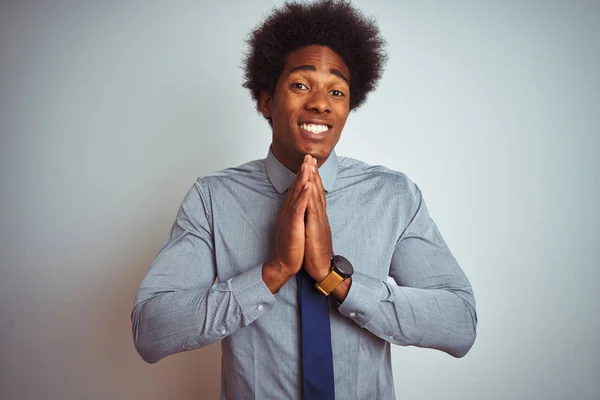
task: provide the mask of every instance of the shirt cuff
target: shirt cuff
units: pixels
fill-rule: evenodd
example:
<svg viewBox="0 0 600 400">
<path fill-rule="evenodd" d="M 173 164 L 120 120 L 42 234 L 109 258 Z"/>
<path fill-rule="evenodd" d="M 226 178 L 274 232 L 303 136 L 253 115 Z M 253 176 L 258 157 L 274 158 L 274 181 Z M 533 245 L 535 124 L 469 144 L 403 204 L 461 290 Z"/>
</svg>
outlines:
<svg viewBox="0 0 600 400">
<path fill-rule="evenodd" d="M 352 277 L 352 283 L 349 291 L 343 303 L 338 307 L 338 311 L 343 315 L 351 319 L 361 327 L 364 328 L 370 321 L 373 317 L 379 303 L 384 296 L 385 285 L 379 280 L 372 277 L 355 271 Z"/>
<path fill-rule="evenodd" d="M 266 285 L 262 278 L 262 264 L 249 270 L 235 277 L 230 279 L 231 289 L 232 293 L 248 323 L 252 322 L 262 315 L 271 310 L 275 303 L 275 298 Z"/>
</svg>

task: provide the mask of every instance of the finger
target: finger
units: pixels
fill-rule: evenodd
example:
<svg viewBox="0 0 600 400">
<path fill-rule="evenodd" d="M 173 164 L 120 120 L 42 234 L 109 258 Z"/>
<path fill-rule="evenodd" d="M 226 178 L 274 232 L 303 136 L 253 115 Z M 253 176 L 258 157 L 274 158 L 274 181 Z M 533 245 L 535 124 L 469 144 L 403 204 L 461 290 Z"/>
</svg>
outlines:
<svg viewBox="0 0 600 400">
<path fill-rule="evenodd" d="M 307 182 L 311 172 L 310 166 L 312 165 L 311 157 L 308 153 L 306 156 L 305 154 L 303 161 L 294 181 L 294 183 L 298 184 L 301 181 L 305 179 Z"/>
<path fill-rule="evenodd" d="M 314 218 L 318 219 L 321 217 L 323 208 L 321 205 L 321 201 L 319 197 L 319 191 L 316 185 L 312 179 L 311 181 L 309 181 L 310 185 L 309 192 L 309 199 L 306 211 L 308 219 Z"/>
<path fill-rule="evenodd" d="M 299 194 L 295 201 L 291 205 L 290 210 L 290 214 L 291 218 L 297 221 L 303 221 L 307 208 L 310 197 L 311 186 L 311 182 L 306 182 L 302 187 L 302 189 Z"/>
<path fill-rule="evenodd" d="M 296 202 L 297 199 L 300 194 L 305 183 L 310 179 L 311 172 L 311 167 L 314 163 L 313 159 L 308 153 L 304 157 L 303 162 L 297 174 L 288 191 L 288 195 L 284 204 L 284 207 L 289 207 Z"/>
<path fill-rule="evenodd" d="M 318 167 L 317 167 L 315 163 L 312 167 L 312 171 L 316 179 L 316 183 L 319 188 L 323 190 L 324 190 Z M 314 159 L 315 161 L 316 164 L 316 159 Z"/>
<path fill-rule="evenodd" d="M 303 159 L 303 163 L 300 170 L 297 175 L 297 185 L 302 185 L 310 180 L 310 177 L 312 173 L 312 169 L 311 168 L 314 162 L 313 161 L 314 159 L 308 154 L 306 154 Z M 298 188 L 296 191 L 296 195 L 300 194 L 302 189 Z M 293 198 L 295 200 L 297 196 Z"/>
<path fill-rule="evenodd" d="M 305 185 L 309 181 L 310 175 L 310 169 L 308 164 L 303 163 L 292 184 L 289 189 L 287 198 L 286 199 L 286 205 L 289 206 L 295 203 L 298 197 L 301 193 Z"/>
<path fill-rule="evenodd" d="M 326 206 L 325 191 L 322 180 L 319 173 L 318 168 L 314 165 L 312 169 L 311 180 L 309 181 L 314 182 L 314 183 L 316 187 L 316 195 L 323 206 L 324 207 Z"/>
</svg>

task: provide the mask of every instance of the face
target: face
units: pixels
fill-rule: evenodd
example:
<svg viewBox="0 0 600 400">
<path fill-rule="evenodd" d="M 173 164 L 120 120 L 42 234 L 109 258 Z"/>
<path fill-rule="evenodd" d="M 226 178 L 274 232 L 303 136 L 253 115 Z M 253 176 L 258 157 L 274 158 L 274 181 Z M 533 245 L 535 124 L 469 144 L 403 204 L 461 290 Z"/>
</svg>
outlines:
<svg viewBox="0 0 600 400">
<path fill-rule="evenodd" d="M 327 158 L 339 139 L 349 113 L 350 89 L 349 85 L 350 71 L 340 56 L 328 47 L 313 45 L 294 50 L 287 56 L 283 71 L 279 77 L 273 95 L 262 91 L 260 95 L 260 109 L 264 116 L 271 119 L 273 132 L 272 151 L 279 161 L 292 171 L 297 172 L 302 163 L 304 155 L 309 154 L 316 158 L 320 166 Z"/>
</svg>

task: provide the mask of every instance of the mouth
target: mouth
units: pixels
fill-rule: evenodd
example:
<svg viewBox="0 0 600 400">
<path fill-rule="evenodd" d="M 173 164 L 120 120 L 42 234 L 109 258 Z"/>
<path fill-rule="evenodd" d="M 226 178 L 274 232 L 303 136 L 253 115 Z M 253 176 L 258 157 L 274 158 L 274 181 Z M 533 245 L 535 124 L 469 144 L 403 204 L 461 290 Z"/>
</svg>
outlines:
<svg viewBox="0 0 600 400">
<path fill-rule="evenodd" d="M 301 132 L 306 139 L 314 141 L 318 141 L 324 139 L 328 132 L 331 130 L 332 126 L 327 124 L 320 123 L 306 122 L 300 122 L 299 125 Z"/>
</svg>

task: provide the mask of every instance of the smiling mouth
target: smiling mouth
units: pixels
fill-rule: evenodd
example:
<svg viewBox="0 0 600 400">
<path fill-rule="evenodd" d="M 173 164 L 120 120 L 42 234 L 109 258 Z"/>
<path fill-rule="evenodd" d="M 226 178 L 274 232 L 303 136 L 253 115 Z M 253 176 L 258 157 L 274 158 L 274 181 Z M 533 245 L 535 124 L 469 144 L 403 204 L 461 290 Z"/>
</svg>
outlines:
<svg viewBox="0 0 600 400">
<path fill-rule="evenodd" d="M 324 133 L 330 129 L 329 125 L 324 124 L 302 123 L 301 122 L 300 126 L 302 129 L 312 134 L 316 135 L 320 135 Z"/>
</svg>

